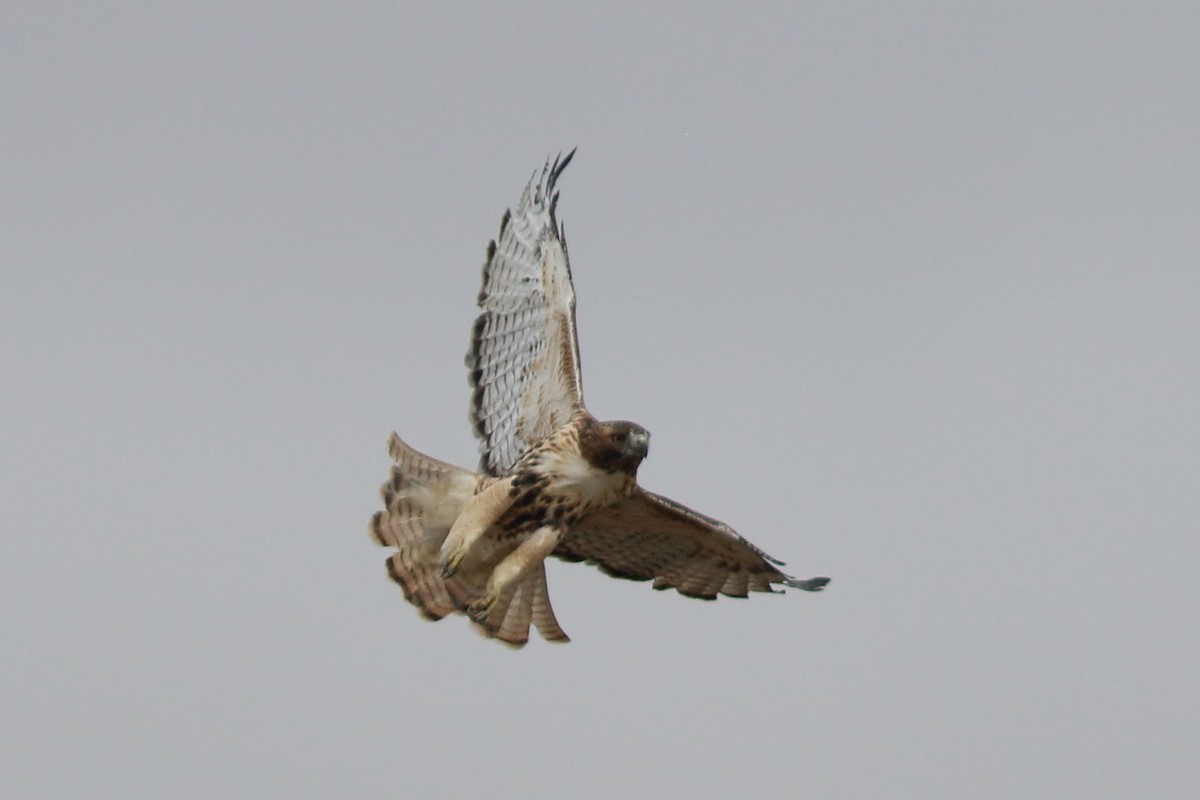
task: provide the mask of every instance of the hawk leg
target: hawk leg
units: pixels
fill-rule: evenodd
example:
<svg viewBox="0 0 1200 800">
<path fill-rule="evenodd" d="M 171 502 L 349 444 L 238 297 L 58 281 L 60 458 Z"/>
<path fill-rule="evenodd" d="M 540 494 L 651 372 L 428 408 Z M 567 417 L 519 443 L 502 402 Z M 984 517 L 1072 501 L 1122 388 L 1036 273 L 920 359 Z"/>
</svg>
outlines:
<svg viewBox="0 0 1200 800">
<path fill-rule="evenodd" d="M 439 561 L 443 566 L 443 578 L 450 578 L 457 572 L 479 539 L 511 506 L 513 499 L 510 494 L 510 481 L 505 480 L 494 483 L 471 499 L 452 525 L 439 551 Z"/>
<path fill-rule="evenodd" d="M 485 594 L 470 605 L 467 610 L 468 615 L 476 622 L 492 631 L 500 620 L 492 621 L 493 611 L 502 620 L 507 605 L 500 602 L 511 588 L 515 588 L 532 570 L 541 565 L 562 538 L 563 530 L 552 526 L 540 527 L 527 539 L 496 565 L 488 582 Z"/>
</svg>

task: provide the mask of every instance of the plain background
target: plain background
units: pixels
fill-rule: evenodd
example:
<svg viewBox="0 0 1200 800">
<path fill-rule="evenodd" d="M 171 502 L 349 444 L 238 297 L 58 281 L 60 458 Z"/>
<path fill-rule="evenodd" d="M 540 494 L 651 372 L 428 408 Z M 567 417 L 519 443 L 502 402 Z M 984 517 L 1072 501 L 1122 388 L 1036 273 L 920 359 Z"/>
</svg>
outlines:
<svg viewBox="0 0 1200 800">
<path fill-rule="evenodd" d="M 1200 493 L 1200 12 L 1195 3 L 1059 3 L 567 4 L 239 3 L 7 4 L 0 35 L 0 331 L 2 335 L 0 605 L 0 786 L 7 797 L 644 797 L 816 796 L 836 798 L 1191 797 L 1200 776 L 1200 599 L 1195 580 Z M 575 272 L 586 398 L 598 416 L 637 419 L 655 435 L 642 483 L 730 523 L 800 575 L 832 575 L 829 591 L 702 603 L 554 562 L 551 593 L 573 644 L 511 651 L 473 635 L 463 619 L 424 623 L 390 582 L 365 530 L 388 466 L 384 442 L 390 429 L 442 459 L 474 465 L 463 360 L 486 242 L 544 158 L 578 145 L 560 200 Z"/>
</svg>

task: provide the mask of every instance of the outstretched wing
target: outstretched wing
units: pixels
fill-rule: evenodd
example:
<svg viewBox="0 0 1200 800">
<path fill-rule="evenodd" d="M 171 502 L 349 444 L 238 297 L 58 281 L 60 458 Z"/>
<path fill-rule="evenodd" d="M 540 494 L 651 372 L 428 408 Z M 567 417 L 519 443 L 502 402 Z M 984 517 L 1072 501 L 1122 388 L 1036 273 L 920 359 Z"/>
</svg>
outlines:
<svg viewBox="0 0 1200 800">
<path fill-rule="evenodd" d="M 829 578 L 794 579 L 778 569 L 784 563 L 770 557 L 723 523 L 703 515 L 662 496 L 639 490 L 638 494 L 586 516 L 564 538 L 552 553 L 563 560 L 592 563 L 610 576 L 640 581 L 653 580 L 654 589 L 676 588 L 683 595 L 712 600 L 719 594 L 745 598 L 749 591 L 771 592 L 775 584 L 811 591 L 823 589 Z"/>
<path fill-rule="evenodd" d="M 574 152 L 545 166 L 539 180 L 535 177 L 526 188 L 515 211 L 505 212 L 497 239 L 489 244 L 478 303 L 482 311 L 474 323 L 471 346 L 466 361 L 473 390 L 469 417 L 481 442 L 481 471 L 491 475 L 504 475 L 526 451 L 572 418 L 583 406 L 578 349 L 575 324 L 575 299 L 565 242 L 555 216 L 558 178 L 573 156 Z"/>
</svg>

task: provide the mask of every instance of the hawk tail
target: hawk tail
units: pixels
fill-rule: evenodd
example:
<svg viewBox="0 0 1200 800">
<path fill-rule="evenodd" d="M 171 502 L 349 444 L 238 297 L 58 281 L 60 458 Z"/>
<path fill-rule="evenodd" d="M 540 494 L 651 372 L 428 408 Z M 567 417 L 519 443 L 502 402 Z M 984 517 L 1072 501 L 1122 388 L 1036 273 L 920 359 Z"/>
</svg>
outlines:
<svg viewBox="0 0 1200 800">
<path fill-rule="evenodd" d="M 438 551 L 456 518 L 476 492 L 479 475 L 433 458 L 413 449 L 393 433 L 389 440 L 389 452 L 394 462 L 389 480 L 380 488 L 384 509 L 373 514 L 369 531 L 376 544 L 397 550 L 387 560 L 388 575 L 402 588 L 405 597 L 428 620 L 438 620 L 453 612 L 465 613 L 468 606 L 485 594 L 490 568 L 463 568 L 450 578 L 444 577 Z M 567 641 L 550 605 L 543 564 L 539 567 L 512 589 L 506 609 L 494 609 L 483 632 L 518 648 L 526 642 L 531 621 L 546 640 Z"/>
<path fill-rule="evenodd" d="M 489 614 L 487 625 L 476 625 L 485 635 L 492 636 L 512 646 L 519 648 L 527 642 L 531 623 L 536 627 L 539 633 L 546 641 L 569 643 L 569 638 L 559 625 L 550 604 L 544 562 L 539 564 L 498 602 Z"/>
</svg>

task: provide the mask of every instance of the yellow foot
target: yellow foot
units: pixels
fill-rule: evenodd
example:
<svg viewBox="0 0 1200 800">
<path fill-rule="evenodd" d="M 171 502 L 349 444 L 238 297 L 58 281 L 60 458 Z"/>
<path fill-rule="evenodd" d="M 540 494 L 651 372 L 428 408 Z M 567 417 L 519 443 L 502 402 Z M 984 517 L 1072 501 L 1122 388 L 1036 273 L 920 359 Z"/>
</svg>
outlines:
<svg viewBox="0 0 1200 800">
<path fill-rule="evenodd" d="M 499 599 L 498 594 L 487 593 L 469 605 L 467 611 L 468 616 L 475 622 L 491 630 L 495 627 L 489 623 L 489 615 Z"/>
<path fill-rule="evenodd" d="M 448 579 L 454 576 L 459 570 L 466 556 L 465 550 L 457 550 L 448 554 L 443 565 L 442 572 L 442 578 Z"/>
</svg>

